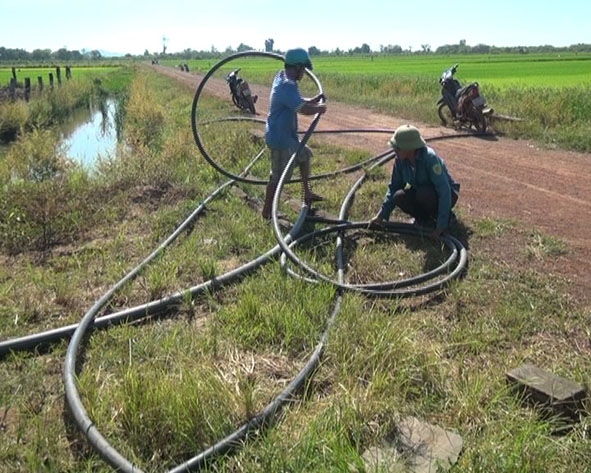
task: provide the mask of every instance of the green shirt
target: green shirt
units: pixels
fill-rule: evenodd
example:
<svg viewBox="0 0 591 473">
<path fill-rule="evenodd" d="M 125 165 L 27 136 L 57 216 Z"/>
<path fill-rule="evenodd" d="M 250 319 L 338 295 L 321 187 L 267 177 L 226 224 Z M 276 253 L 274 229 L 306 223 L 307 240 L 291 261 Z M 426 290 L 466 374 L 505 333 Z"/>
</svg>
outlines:
<svg viewBox="0 0 591 473">
<path fill-rule="evenodd" d="M 448 228 L 451 206 L 451 191 L 459 187 L 447 170 L 445 163 L 432 148 L 427 146 L 417 150 L 414 168 L 408 161 L 396 157 L 388 190 L 380 211 L 380 217 L 387 221 L 395 206 L 393 199 L 395 192 L 410 186 L 415 188 L 429 185 L 433 186 L 438 197 L 437 228 Z"/>
</svg>

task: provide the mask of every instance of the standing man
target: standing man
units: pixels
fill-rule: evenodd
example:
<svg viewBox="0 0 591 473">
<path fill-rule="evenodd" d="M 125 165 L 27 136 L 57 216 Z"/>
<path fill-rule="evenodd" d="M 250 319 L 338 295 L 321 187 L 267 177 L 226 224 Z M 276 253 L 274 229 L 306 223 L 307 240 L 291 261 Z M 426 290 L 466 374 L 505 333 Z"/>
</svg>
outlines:
<svg viewBox="0 0 591 473">
<path fill-rule="evenodd" d="M 287 50 L 284 61 L 284 69 L 278 72 L 274 79 L 271 90 L 269 111 L 266 122 L 265 139 L 271 154 L 271 171 L 269 181 L 267 185 L 264 205 L 262 213 L 263 218 L 267 219 L 271 217 L 272 204 L 279 179 L 291 157 L 299 146 L 297 114 L 312 115 L 326 113 L 326 107 L 324 95 L 320 94 L 310 99 L 302 98 L 297 84 L 303 77 L 306 68 L 312 71 L 312 64 L 308 53 L 302 48 Z M 325 199 L 311 191 L 309 181 L 311 151 L 306 145 L 294 159 L 299 168 L 303 186 L 303 200 L 308 204 L 314 201 L 320 201 Z M 291 171 L 286 177 L 290 179 Z"/>
<path fill-rule="evenodd" d="M 404 212 L 415 218 L 415 224 L 425 227 L 433 227 L 432 236 L 439 237 L 448 227 L 454 216 L 452 210 L 458 200 L 460 186 L 449 173 L 444 162 L 432 148 L 428 147 L 417 128 L 411 125 L 403 125 L 396 130 L 389 143 L 396 153 L 391 179 L 386 196 L 379 212 L 371 219 L 370 223 L 379 224 L 388 219 L 392 211 L 397 206 Z"/>
</svg>

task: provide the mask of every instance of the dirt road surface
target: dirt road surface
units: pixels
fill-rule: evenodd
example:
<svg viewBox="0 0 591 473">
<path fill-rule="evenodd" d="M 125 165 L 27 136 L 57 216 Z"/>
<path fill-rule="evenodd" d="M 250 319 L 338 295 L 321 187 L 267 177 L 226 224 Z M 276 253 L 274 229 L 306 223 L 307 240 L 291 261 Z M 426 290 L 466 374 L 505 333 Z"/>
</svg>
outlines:
<svg viewBox="0 0 591 473">
<path fill-rule="evenodd" d="M 536 268 L 569 279 L 571 295 L 584 304 L 591 301 L 591 239 L 590 235 L 591 215 L 591 154 L 545 149 L 528 140 L 515 140 L 498 136 L 473 137 L 436 141 L 431 144 L 445 160 L 449 169 L 462 186 L 459 204 L 461 214 L 476 218 L 506 219 L 515 222 L 524 229 L 535 230 L 564 242 L 569 247 L 566 254 L 544 259 Z M 409 121 L 341 103 L 331 102 L 329 96 L 327 113 L 321 118 L 317 130 L 369 128 L 395 128 Z M 338 135 L 339 144 L 363 149 L 375 154 L 386 150 L 387 135 L 369 133 L 362 135 Z M 154 70 L 176 79 L 195 91 L 203 76 L 163 66 L 153 66 Z M 452 129 L 413 122 L 427 139 L 457 133 Z M 258 95 L 257 109 L 263 119 L 267 109 L 269 89 L 251 85 L 254 93 Z M 207 91 L 229 99 L 227 83 L 220 79 L 208 81 Z"/>
</svg>

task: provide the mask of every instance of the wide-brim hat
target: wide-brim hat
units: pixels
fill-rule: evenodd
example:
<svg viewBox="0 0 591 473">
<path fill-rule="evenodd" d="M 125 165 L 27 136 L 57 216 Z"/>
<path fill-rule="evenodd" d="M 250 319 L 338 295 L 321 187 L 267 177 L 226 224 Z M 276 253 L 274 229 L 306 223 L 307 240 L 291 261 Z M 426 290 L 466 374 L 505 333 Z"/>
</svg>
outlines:
<svg viewBox="0 0 591 473">
<path fill-rule="evenodd" d="M 408 150 L 415 150 L 426 146 L 426 142 L 422 137 L 419 130 L 415 127 L 409 124 L 398 127 L 389 141 L 390 146 L 395 149 Z"/>
</svg>

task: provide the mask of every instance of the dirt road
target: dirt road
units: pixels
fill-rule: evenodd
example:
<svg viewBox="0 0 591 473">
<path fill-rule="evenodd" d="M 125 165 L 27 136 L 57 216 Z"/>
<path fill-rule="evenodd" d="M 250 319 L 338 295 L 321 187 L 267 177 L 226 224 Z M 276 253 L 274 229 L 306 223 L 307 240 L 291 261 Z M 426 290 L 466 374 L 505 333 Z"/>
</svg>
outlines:
<svg viewBox="0 0 591 473">
<path fill-rule="evenodd" d="M 591 239 L 588 234 L 591 221 L 591 154 L 541 149 L 534 142 L 498 137 L 473 137 L 433 142 L 433 146 L 445 160 L 454 176 L 463 186 L 460 202 L 461 214 L 475 218 L 486 217 L 515 221 L 525 229 L 536 229 L 544 234 L 561 240 L 569 246 L 567 254 L 545 259 L 536 268 L 568 278 L 571 282 L 571 294 L 578 299 L 591 301 Z M 335 102 L 329 100 L 327 112 L 322 118 L 317 129 L 394 128 L 408 122 L 403 118 L 398 118 Z M 385 150 L 386 134 L 367 134 L 358 136 L 339 135 L 339 144 L 362 148 L 374 154 Z M 153 66 L 156 71 L 175 78 L 195 91 L 201 79 L 199 75 L 161 66 Z M 425 138 L 430 138 L 455 134 L 455 130 L 413 122 L 422 132 Z M 269 91 L 257 86 L 252 91 L 260 96 L 256 108 L 265 114 Z M 227 86 L 222 80 L 206 89 L 227 98 L 229 94 Z"/>
</svg>

